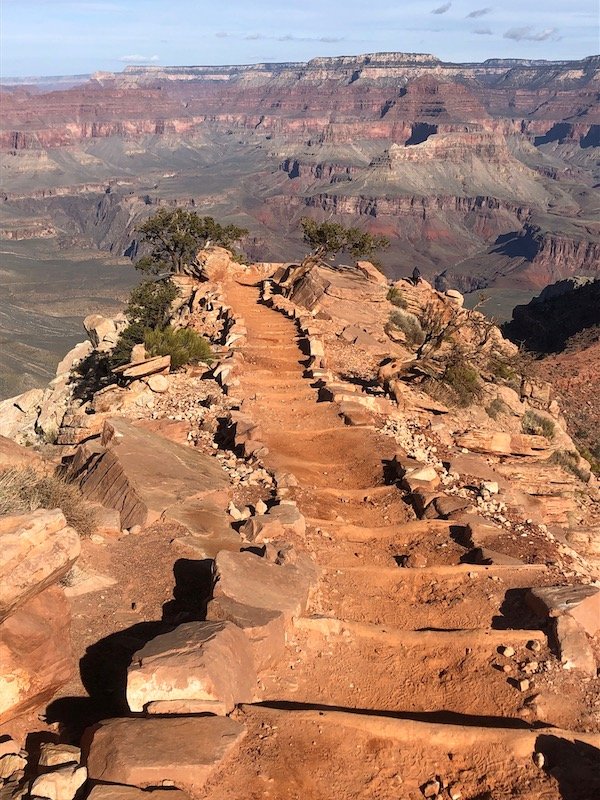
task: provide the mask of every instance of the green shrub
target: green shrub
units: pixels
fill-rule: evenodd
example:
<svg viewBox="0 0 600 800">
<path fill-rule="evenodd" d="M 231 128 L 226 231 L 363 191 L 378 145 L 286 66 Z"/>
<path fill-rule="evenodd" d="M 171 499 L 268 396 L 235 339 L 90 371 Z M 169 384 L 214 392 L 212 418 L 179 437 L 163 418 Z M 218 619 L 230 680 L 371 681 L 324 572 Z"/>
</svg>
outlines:
<svg viewBox="0 0 600 800">
<path fill-rule="evenodd" d="M 500 416 L 504 414 L 510 414 L 511 410 L 507 403 L 497 396 L 486 408 L 487 415 L 491 418 L 495 420 Z"/>
<path fill-rule="evenodd" d="M 591 471 L 596 475 L 600 475 L 600 457 L 586 447 L 580 447 L 581 456 L 590 463 Z"/>
<path fill-rule="evenodd" d="M 41 474 L 30 468 L 11 468 L 0 473 L 0 515 L 28 513 L 39 508 L 52 509 L 59 508 L 63 513 L 69 525 L 74 528 L 83 536 L 88 536 L 96 529 L 96 519 L 93 510 L 83 497 L 77 486 L 56 475 L 47 475 Z"/>
<path fill-rule="evenodd" d="M 481 385 L 478 373 L 470 364 L 462 360 L 458 360 L 449 364 L 445 371 L 442 379 L 452 390 L 456 397 L 456 404 L 463 407 L 470 405 L 479 396 L 481 389 Z"/>
<path fill-rule="evenodd" d="M 170 326 L 161 329 L 147 330 L 144 337 L 145 348 L 149 356 L 158 356 L 171 355 L 171 368 L 176 369 L 186 364 L 202 361 L 208 363 L 212 363 L 212 353 L 209 343 L 195 331 L 190 328 L 175 329 Z"/>
<path fill-rule="evenodd" d="M 552 463 L 558 464 L 566 471 L 574 475 L 580 480 L 586 483 L 590 480 L 590 473 L 579 466 L 580 458 L 579 454 L 575 451 L 557 450 L 552 455 L 549 460 Z"/>
<path fill-rule="evenodd" d="M 399 310 L 391 313 L 389 317 L 389 323 L 404 333 L 408 345 L 413 346 L 420 345 L 424 340 L 425 336 L 420 323 L 416 316 L 409 312 L 403 310 Z"/>
<path fill-rule="evenodd" d="M 534 435 L 544 436 L 548 439 L 552 439 L 555 434 L 555 425 L 553 421 L 529 409 L 524 415 L 521 422 L 521 426 L 524 433 Z"/>
<path fill-rule="evenodd" d="M 110 358 L 110 366 L 114 368 L 129 363 L 131 359 L 131 352 L 134 345 L 144 342 L 145 335 L 148 329 L 138 322 L 130 324 L 122 331 L 112 352 Z"/>
<path fill-rule="evenodd" d="M 177 287 L 169 280 L 161 281 L 144 281 L 132 290 L 125 313 L 130 323 L 136 323 L 143 328 L 151 328 L 164 327 L 169 320 L 171 304 L 178 295 Z"/>
<path fill-rule="evenodd" d="M 405 299 L 401 290 L 396 287 L 391 287 L 387 294 L 387 300 L 395 306 L 399 308 L 404 309 L 407 307 L 407 303 Z"/>
</svg>

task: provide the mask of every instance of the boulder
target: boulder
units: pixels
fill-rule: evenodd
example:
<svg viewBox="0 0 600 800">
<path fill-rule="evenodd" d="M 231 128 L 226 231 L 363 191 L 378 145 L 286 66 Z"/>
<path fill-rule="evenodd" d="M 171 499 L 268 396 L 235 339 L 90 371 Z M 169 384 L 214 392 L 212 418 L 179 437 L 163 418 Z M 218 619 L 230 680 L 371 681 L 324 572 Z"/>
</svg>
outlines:
<svg viewBox="0 0 600 800">
<path fill-rule="evenodd" d="M 278 565 L 250 552 L 235 552 L 223 551 L 217 555 L 215 562 L 215 571 L 216 581 L 213 594 L 215 600 L 227 598 L 241 604 L 256 608 L 282 612 L 288 619 L 300 616 L 306 608 L 310 588 L 315 578 L 314 566 L 306 563 Z"/>
<path fill-rule="evenodd" d="M 165 375 L 159 374 L 153 374 L 148 377 L 146 381 L 145 381 L 152 392 L 157 393 L 164 393 L 168 391 L 169 387 L 169 383 L 168 379 Z"/>
<path fill-rule="evenodd" d="M 99 314 L 91 314 L 84 318 L 83 325 L 93 346 L 100 351 L 106 351 L 112 349 L 117 341 L 120 329 L 124 326 L 119 324 L 115 320 L 105 317 Z"/>
<path fill-rule="evenodd" d="M 0 663 L 2 667 L 0 678 L 0 724 L 35 708 L 51 699 L 55 692 L 72 677 L 75 665 L 71 650 L 70 633 L 70 607 L 61 588 L 54 586 L 48 588 L 22 605 L 0 625 Z"/>
<path fill-rule="evenodd" d="M 217 461 L 193 448 L 177 444 L 148 430 L 144 430 L 121 418 L 112 418 L 105 423 L 101 443 L 91 442 L 81 445 L 69 467 L 69 475 L 78 481 L 83 492 L 86 496 L 120 512 L 122 528 L 150 524 L 168 513 L 170 506 L 180 508 L 182 503 L 192 498 L 195 504 L 199 498 L 229 487 L 227 477 Z"/>
<path fill-rule="evenodd" d="M 98 782 L 124 784 L 141 788 L 158 787 L 167 783 L 193 795 L 199 794 L 214 770 L 241 744 L 246 732 L 243 725 L 227 717 L 177 717 L 121 718 L 104 721 L 86 731 L 83 742 L 87 755 L 88 778 Z"/>
<path fill-rule="evenodd" d="M 36 467 L 41 466 L 41 457 L 37 452 L 30 448 L 23 447 L 11 439 L 0 435 L 0 471 L 8 468 L 29 467 Z"/>
<path fill-rule="evenodd" d="M 389 281 L 385 274 L 372 263 L 368 261 L 363 260 L 356 263 L 356 269 L 366 277 L 370 281 L 387 288 Z"/>
<path fill-rule="evenodd" d="M 221 713 L 229 713 L 239 702 L 253 702 L 256 689 L 256 673 L 249 643 L 241 630 L 231 622 L 190 622 L 178 626 L 175 630 L 155 637 L 133 656 L 127 679 L 127 701 L 132 712 L 144 711 L 152 703 L 151 711 L 163 713 L 168 709 L 164 701 L 169 704 L 192 701 L 195 713 L 217 709 Z"/>
<path fill-rule="evenodd" d="M 600 587 L 588 585 L 577 585 L 575 586 L 556 586 L 532 588 L 527 595 L 527 602 L 530 608 L 541 617 L 558 617 L 568 613 L 590 636 L 594 636 L 600 628 Z"/>
<path fill-rule="evenodd" d="M 58 743 L 47 742 L 40 745 L 40 756 L 38 762 L 38 767 L 53 767 L 71 764 L 79 764 L 81 757 L 81 749 L 73 745 Z"/>
<path fill-rule="evenodd" d="M 80 539 L 76 531 L 68 526 L 61 510 L 39 509 L 26 515 L 0 517 L 0 622 L 19 606 L 65 576 L 80 554 Z"/>
<path fill-rule="evenodd" d="M 232 272 L 240 270 L 240 265 L 233 261 L 231 252 L 223 247 L 213 246 L 209 246 L 198 251 L 196 258 L 195 269 L 203 280 L 214 282 L 219 282 L 225 280 Z"/>
<path fill-rule="evenodd" d="M 85 341 L 77 344 L 67 353 L 59 363 L 56 370 L 56 376 L 60 376 L 71 372 L 73 368 L 82 362 L 90 355 L 93 350 L 93 346 L 90 341 Z"/>
<path fill-rule="evenodd" d="M 87 780 L 87 768 L 74 765 L 67 765 L 55 770 L 41 775 L 32 782 L 30 793 L 33 798 L 44 798 L 44 800 L 73 800 L 79 790 Z"/>
<path fill-rule="evenodd" d="M 450 289 L 445 292 L 445 295 L 452 303 L 460 308 L 464 305 L 464 297 L 458 290 Z"/>
<path fill-rule="evenodd" d="M 284 657 L 285 649 L 285 617 L 281 611 L 258 608 L 238 602 L 226 596 L 219 596 L 209 601 L 207 609 L 207 620 L 222 621 L 226 620 L 234 623 L 241 629 L 248 640 L 252 650 L 256 669 L 260 670 L 273 667 Z"/>
<path fill-rule="evenodd" d="M 0 435 L 22 443 L 28 435 L 33 436 L 35 423 L 44 394 L 44 389 L 33 389 L 19 395 L 0 402 Z"/>
<path fill-rule="evenodd" d="M 596 677 L 597 671 L 597 665 L 591 645 L 582 626 L 567 614 L 556 618 L 554 632 L 563 668 L 569 670 L 577 670 L 591 677 Z"/>
</svg>

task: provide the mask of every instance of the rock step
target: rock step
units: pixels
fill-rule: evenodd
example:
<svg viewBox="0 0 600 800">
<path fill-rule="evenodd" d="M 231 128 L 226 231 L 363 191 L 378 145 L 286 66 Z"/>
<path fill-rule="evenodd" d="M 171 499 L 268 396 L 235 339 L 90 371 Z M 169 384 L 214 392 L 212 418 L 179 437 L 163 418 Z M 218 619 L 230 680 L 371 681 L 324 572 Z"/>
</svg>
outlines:
<svg viewBox="0 0 600 800">
<path fill-rule="evenodd" d="M 380 579 L 401 581 L 424 578 L 449 577 L 470 578 L 481 575 L 505 577 L 513 573 L 526 575 L 547 573 L 548 569 L 545 564 L 496 564 L 492 565 L 470 564 L 458 564 L 454 565 L 437 565 L 411 569 L 398 567 L 385 569 L 379 566 L 363 565 L 342 568 L 323 568 L 323 571 L 332 571 L 364 576 L 375 575 Z"/>
<path fill-rule="evenodd" d="M 487 629 L 411 630 L 368 624 L 328 617 L 302 617 L 294 621 L 295 627 L 299 630 L 318 634 L 324 637 L 352 637 L 410 648 L 430 648 L 463 647 L 475 646 L 485 648 L 495 648 L 508 644 L 526 644 L 532 641 L 546 643 L 547 637 L 543 631 L 531 629 Z"/>
<path fill-rule="evenodd" d="M 360 543 L 375 540 L 392 540 L 399 545 L 405 545 L 416 539 L 421 539 L 429 534 L 442 532 L 450 535 L 450 529 L 454 526 L 450 521 L 442 520 L 433 520 L 408 522 L 400 524 L 367 527 L 337 520 L 330 520 L 308 517 L 305 522 L 312 527 L 325 529 L 337 540 Z M 344 512 L 344 506 L 340 507 L 340 513 Z"/>
</svg>

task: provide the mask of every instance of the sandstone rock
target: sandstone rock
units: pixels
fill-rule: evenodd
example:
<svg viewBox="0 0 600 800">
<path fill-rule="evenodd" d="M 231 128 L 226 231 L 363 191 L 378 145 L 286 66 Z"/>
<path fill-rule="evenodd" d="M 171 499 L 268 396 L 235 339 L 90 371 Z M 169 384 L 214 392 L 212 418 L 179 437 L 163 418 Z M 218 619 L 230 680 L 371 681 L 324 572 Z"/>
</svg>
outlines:
<svg viewBox="0 0 600 800">
<path fill-rule="evenodd" d="M 239 746 L 245 734 L 245 728 L 229 717 L 205 717 L 124 718 L 108 720 L 90 728 L 84 735 L 85 748 L 88 752 L 87 766 L 90 779 L 100 782 L 124 784 L 141 788 L 158 787 L 169 781 L 177 788 L 195 795 L 199 794 L 212 773 L 233 750 Z"/>
<path fill-rule="evenodd" d="M 307 564 L 297 565 L 277 565 L 249 552 L 229 552 L 225 551 L 218 554 L 215 563 L 216 582 L 213 595 L 214 599 L 225 597 L 244 605 L 272 611 L 280 611 L 288 617 L 297 617 L 305 610 L 308 598 L 309 589 L 315 577 L 313 568 Z"/>
<path fill-rule="evenodd" d="M 527 596 L 527 602 L 534 612 L 541 616 L 557 617 L 568 614 L 581 625 L 590 636 L 594 636 L 600 628 L 600 587 L 584 585 L 572 586 L 537 587 L 530 590 Z"/>
<path fill-rule="evenodd" d="M 149 388 L 155 393 L 164 393 L 168 391 L 169 387 L 169 382 L 166 376 L 159 374 L 150 375 L 146 381 Z"/>
<path fill-rule="evenodd" d="M 388 284 L 388 279 L 375 265 L 368 261 L 363 260 L 356 262 L 356 269 L 367 277 L 368 280 L 379 285 L 387 288 Z"/>
<path fill-rule="evenodd" d="M 21 606 L 0 625 L 0 661 L 2 668 L 0 679 L 0 723 L 7 721 L 49 700 L 60 687 L 71 678 L 74 668 L 69 632 L 70 622 L 70 607 L 61 588 L 52 586 L 48 588 Z"/>
<path fill-rule="evenodd" d="M 445 296 L 456 306 L 461 307 L 464 305 L 464 297 L 458 290 L 450 289 L 445 292 Z"/>
<path fill-rule="evenodd" d="M 101 444 L 91 442 L 80 446 L 69 468 L 69 475 L 78 481 L 86 496 L 120 512 L 122 528 L 149 524 L 168 512 L 171 506 L 179 508 L 184 501 L 226 488 L 228 484 L 225 474 L 215 460 L 191 448 L 176 444 L 161 436 L 135 426 L 124 419 L 113 418 L 105 423 Z"/>
<path fill-rule="evenodd" d="M 149 376 L 158 373 L 169 372 L 171 360 L 170 354 L 165 356 L 158 356 L 134 363 L 131 362 L 122 366 L 115 368 L 113 372 L 126 378 L 133 379 Z"/>
<path fill-rule="evenodd" d="M 87 771 L 85 767 L 81 767 L 74 765 L 68 765 L 44 774 L 36 778 L 33 782 L 30 791 L 33 798 L 43 798 L 46 800 L 74 800 L 78 791 L 83 785 L 87 779 Z"/>
<path fill-rule="evenodd" d="M 250 645 L 241 630 L 231 622 L 192 622 L 180 625 L 173 631 L 154 638 L 133 656 L 127 679 L 127 701 L 132 712 L 143 711 L 148 704 L 160 701 L 178 702 L 191 700 L 197 703 L 209 703 L 202 710 L 211 710 L 216 702 L 223 709 L 220 713 L 229 713 L 239 702 L 253 702 L 257 683 Z"/>
<path fill-rule="evenodd" d="M 23 771 L 27 764 L 27 760 L 19 754 L 17 746 L 17 752 L 13 753 L 7 753 L 0 756 L 0 779 L 5 780 L 10 778 L 17 772 Z"/>
<path fill-rule="evenodd" d="M 493 550 L 485 547 L 476 547 L 469 555 L 469 559 L 470 563 L 489 565 L 495 564 L 502 565 L 510 565 L 517 566 L 525 563 L 521 560 Z"/>
<path fill-rule="evenodd" d="M 17 396 L 0 401 L 0 435 L 19 442 L 23 444 L 23 438 L 29 435 L 33 437 L 35 424 L 44 393 L 44 389 L 33 389 Z"/>
<path fill-rule="evenodd" d="M 451 495 L 441 495 L 436 498 L 433 503 L 440 518 L 448 518 L 452 513 L 463 510 L 471 505 L 470 499 Z"/>
<path fill-rule="evenodd" d="M 40 756 L 38 762 L 39 767 L 54 767 L 69 764 L 79 764 L 81 760 L 81 748 L 72 745 L 60 743 L 42 743 L 40 747 Z"/>
<path fill-rule="evenodd" d="M 0 517 L 0 622 L 20 605 L 59 580 L 68 572 L 80 554 L 80 539 L 76 531 L 68 527 L 64 516 L 60 510 L 39 509 L 26 515 Z"/>
<path fill-rule="evenodd" d="M 59 363 L 56 370 L 56 377 L 70 372 L 76 366 L 86 359 L 91 353 L 93 349 L 91 342 L 87 341 L 79 343 L 67 353 Z"/>
<path fill-rule="evenodd" d="M 558 617 L 555 622 L 555 635 L 563 668 L 570 670 L 577 670 L 591 677 L 595 677 L 597 672 L 597 666 L 592 648 L 582 626 L 569 615 L 565 614 Z"/>
<path fill-rule="evenodd" d="M 141 362 L 146 361 L 148 358 L 145 347 L 143 343 L 138 344 L 134 345 L 131 351 L 130 362 L 134 364 Z"/>
<path fill-rule="evenodd" d="M 282 503 L 271 508 L 267 514 L 249 519 L 244 525 L 240 531 L 245 538 L 251 541 L 261 542 L 275 540 L 283 538 L 288 534 L 292 534 L 301 537 L 305 536 L 306 528 L 306 520 L 295 504 L 287 503 Z"/>
<path fill-rule="evenodd" d="M 6 468 L 31 467 L 40 467 L 42 462 L 39 454 L 30 448 L 21 446 L 11 439 L 0 435 L 0 472 Z"/>
<path fill-rule="evenodd" d="M 232 273 L 239 270 L 241 266 L 232 260 L 230 251 L 222 247 L 214 246 L 210 246 L 202 249 L 197 253 L 195 265 L 195 270 L 203 280 L 213 282 L 219 282 L 225 280 Z"/>
<path fill-rule="evenodd" d="M 218 596 L 210 601 L 207 608 L 207 620 L 222 621 L 227 620 L 233 622 L 243 631 L 249 642 L 253 653 L 256 670 L 272 667 L 283 658 L 285 650 L 285 616 L 281 611 L 258 608 L 238 602 L 226 596 Z"/>
</svg>

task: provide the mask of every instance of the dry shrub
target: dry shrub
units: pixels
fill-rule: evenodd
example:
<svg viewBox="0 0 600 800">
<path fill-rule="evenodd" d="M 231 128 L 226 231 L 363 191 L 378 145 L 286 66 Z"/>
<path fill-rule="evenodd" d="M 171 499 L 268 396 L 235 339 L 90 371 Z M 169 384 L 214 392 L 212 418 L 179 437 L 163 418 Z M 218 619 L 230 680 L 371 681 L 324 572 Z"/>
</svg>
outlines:
<svg viewBox="0 0 600 800">
<path fill-rule="evenodd" d="M 422 344 L 425 336 L 418 318 L 412 313 L 400 309 L 390 313 L 389 320 L 389 324 L 403 332 L 406 338 L 406 341 L 409 346 L 414 346 Z"/>
<path fill-rule="evenodd" d="M 552 439 L 555 434 L 555 425 L 553 421 L 533 411 L 529 410 L 523 416 L 521 424 L 522 429 L 525 434 L 536 435 L 543 436 L 548 439 Z"/>
<path fill-rule="evenodd" d="M 69 525 L 74 528 L 84 537 L 91 535 L 97 526 L 93 510 L 85 500 L 76 485 L 69 483 L 59 476 L 41 474 L 30 468 L 11 468 L 0 473 L 0 515 L 21 514 L 33 511 L 39 508 L 52 509 L 60 508 Z"/>
</svg>

